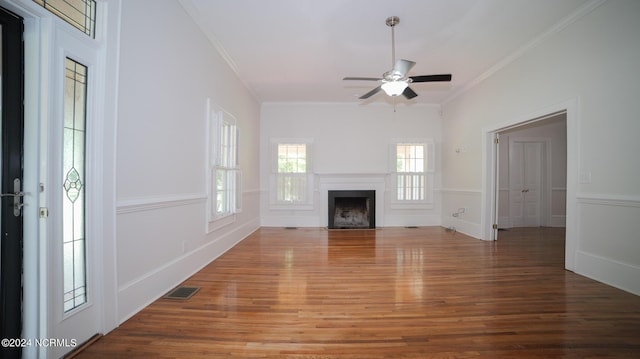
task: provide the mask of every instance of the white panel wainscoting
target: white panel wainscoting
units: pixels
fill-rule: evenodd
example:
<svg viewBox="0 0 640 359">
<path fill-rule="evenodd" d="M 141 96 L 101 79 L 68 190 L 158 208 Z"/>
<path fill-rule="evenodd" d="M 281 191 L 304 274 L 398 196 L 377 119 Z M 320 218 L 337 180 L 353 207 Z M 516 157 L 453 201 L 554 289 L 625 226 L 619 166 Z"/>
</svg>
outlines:
<svg viewBox="0 0 640 359">
<path fill-rule="evenodd" d="M 261 225 L 265 227 L 322 227 L 318 211 L 315 207 L 314 210 L 272 210 L 267 214 L 262 216 Z"/>
<path fill-rule="evenodd" d="M 440 190 L 442 197 L 443 208 L 442 211 L 442 226 L 446 228 L 451 228 L 457 231 L 478 239 L 482 238 L 481 217 L 481 209 L 482 191 L 475 189 L 463 189 L 445 188 Z"/>
<path fill-rule="evenodd" d="M 259 216 L 255 213 L 240 213 L 236 222 L 219 230 L 206 234 L 204 223 L 206 222 L 206 194 L 185 194 L 160 197 L 138 198 L 118 201 L 117 212 L 117 235 L 118 323 L 123 322 L 214 260 L 259 228 Z M 256 204 L 258 200 L 258 191 L 243 192 L 244 199 Z"/>
<path fill-rule="evenodd" d="M 385 218 L 385 227 L 397 227 L 420 226 L 440 226 L 442 219 L 440 213 L 429 214 L 425 213 L 428 210 L 412 210 L 408 211 L 394 210 L 386 211 Z"/>
<path fill-rule="evenodd" d="M 576 273 L 637 295 L 640 295 L 640 266 L 630 264 L 617 261 L 578 250 L 576 254 Z"/>
<path fill-rule="evenodd" d="M 640 197 L 597 194 L 578 194 L 577 198 L 579 223 L 577 235 L 579 239 L 578 251 L 576 253 L 575 272 L 640 296 L 640 220 Z"/>
</svg>

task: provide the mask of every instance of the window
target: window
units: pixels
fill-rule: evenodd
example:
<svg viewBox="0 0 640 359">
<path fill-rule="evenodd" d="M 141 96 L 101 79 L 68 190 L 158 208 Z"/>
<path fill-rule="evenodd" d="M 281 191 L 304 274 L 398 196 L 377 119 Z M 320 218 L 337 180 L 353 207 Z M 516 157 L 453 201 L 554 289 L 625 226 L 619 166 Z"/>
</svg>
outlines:
<svg viewBox="0 0 640 359">
<path fill-rule="evenodd" d="M 34 2 L 38 4 L 92 38 L 95 36 L 96 8 L 96 1 L 92 0 L 34 0 Z"/>
<path fill-rule="evenodd" d="M 275 160 L 274 165 L 273 187 L 275 195 L 272 198 L 272 204 L 283 205 L 289 207 L 293 205 L 307 205 L 312 203 L 312 187 L 313 182 L 312 178 L 311 161 L 311 141 L 307 140 L 272 140 L 274 156 Z"/>
<path fill-rule="evenodd" d="M 396 202 L 411 203 L 426 203 L 432 201 L 433 175 L 433 144 L 428 142 L 420 142 L 416 143 L 396 143 L 394 147 L 394 153 L 393 157 L 395 161 L 393 170 L 395 179 L 395 198 Z"/>
<path fill-rule="evenodd" d="M 423 201 L 425 198 L 425 145 L 407 144 L 398 144 L 396 147 L 396 158 L 397 164 L 396 168 L 397 188 L 397 200 L 416 201 Z"/>
<path fill-rule="evenodd" d="M 306 202 L 306 144 L 278 144 L 278 164 L 277 189 L 276 193 L 278 202 Z"/>
<path fill-rule="evenodd" d="M 87 302 L 85 223 L 85 186 L 86 180 L 85 167 L 85 141 L 87 89 L 87 67 L 71 59 L 66 58 L 64 107 L 63 158 L 63 208 L 62 212 L 63 222 L 63 247 L 64 311 L 67 312 Z"/>
<path fill-rule="evenodd" d="M 239 167 L 238 154 L 238 131 L 234 117 L 223 110 L 212 113 L 210 121 L 210 153 L 209 170 L 210 176 L 209 180 L 210 184 L 209 207 L 209 222 L 224 218 L 241 211 L 241 172 Z"/>
</svg>

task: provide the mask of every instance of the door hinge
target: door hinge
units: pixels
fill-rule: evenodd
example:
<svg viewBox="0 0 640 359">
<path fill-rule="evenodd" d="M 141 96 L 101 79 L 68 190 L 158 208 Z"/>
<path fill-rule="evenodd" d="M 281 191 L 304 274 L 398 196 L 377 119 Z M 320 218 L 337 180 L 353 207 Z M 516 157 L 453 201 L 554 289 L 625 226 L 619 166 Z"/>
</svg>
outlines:
<svg viewBox="0 0 640 359">
<path fill-rule="evenodd" d="M 39 210 L 39 214 L 40 218 L 48 218 L 49 213 L 48 212 L 48 208 L 46 207 L 40 207 Z"/>
<path fill-rule="evenodd" d="M 499 138 L 495 138 L 494 140 L 494 144 L 499 144 Z"/>
<path fill-rule="evenodd" d="M 498 225 L 497 224 L 493 224 L 492 227 L 492 229 L 498 229 Z"/>
</svg>

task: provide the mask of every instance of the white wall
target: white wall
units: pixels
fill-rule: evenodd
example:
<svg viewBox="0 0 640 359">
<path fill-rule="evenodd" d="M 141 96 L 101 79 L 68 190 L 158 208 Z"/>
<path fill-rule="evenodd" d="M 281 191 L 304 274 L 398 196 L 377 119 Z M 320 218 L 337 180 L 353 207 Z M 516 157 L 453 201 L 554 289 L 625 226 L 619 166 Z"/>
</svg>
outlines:
<svg viewBox="0 0 640 359">
<path fill-rule="evenodd" d="M 179 3 L 174 1 L 140 0 L 123 2 L 122 11 L 118 108 L 117 151 L 117 227 L 116 231 L 118 299 L 118 321 L 123 321 L 182 281 L 225 251 L 259 226 L 259 157 L 258 153 L 259 105 L 241 83 Z M 206 101 L 209 97 L 213 105 L 220 106 L 236 117 L 241 134 L 240 162 L 243 173 L 243 212 L 236 217 L 235 222 L 209 234 L 206 233 L 206 179 L 205 158 L 207 151 L 205 144 Z"/>
<path fill-rule="evenodd" d="M 568 152 L 577 154 L 573 166 L 577 173 L 567 173 L 568 188 L 575 188 L 574 193 L 568 193 L 567 214 L 573 213 L 575 218 L 567 218 L 567 242 L 570 248 L 567 253 L 567 262 L 576 272 L 635 293 L 640 293 L 640 189 L 638 183 L 640 172 L 637 156 L 640 151 L 640 142 L 637 138 L 640 133 L 640 72 L 637 67 L 640 62 L 640 2 L 633 0 L 607 1 L 588 14 L 553 34 L 479 85 L 444 105 L 443 183 L 446 188 L 472 193 L 464 202 L 456 191 L 443 192 L 443 209 L 464 204 L 472 209 L 470 219 L 479 237 L 483 188 L 483 129 L 492 128 L 567 101 L 575 103 L 568 131 Z M 462 156 L 456 156 L 454 149 L 462 144 L 469 150 Z"/>
<path fill-rule="evenodd" d="M 376 214 L 376 226 L 440 225 L 440 202 L 439 193 L 435 196 L 432 208 L 412 209 L 391 208 L 390 200 L 393 193 L 389 186 L 390 158 L 390 146 L 394 140 L 431 139 L 435 142 L 436 169 L 435 188 L 440 188 L 440 166 L 439 155 L 441 139 L 441 123 L 439 105 L 422 105 L 398 106 L 396 112 L 387 104 L 295 103 L 266 103 L 262 105 L 260 131 L 262 200 L 261 204 L 262 226 L 304 226 L 323 227 L 327 225 L 322 187 L 329 183 L 348 182 L 355 186 L 381 186 L 383 192 L 383 206 Z M 313 209 L 293 210 L 271 209 L 269 201 L 269 177 L 271 172 L 269 148 L 272 138 L 304 138 L 313 140 L 313 170 L 316 175 Z"/>
</svg>

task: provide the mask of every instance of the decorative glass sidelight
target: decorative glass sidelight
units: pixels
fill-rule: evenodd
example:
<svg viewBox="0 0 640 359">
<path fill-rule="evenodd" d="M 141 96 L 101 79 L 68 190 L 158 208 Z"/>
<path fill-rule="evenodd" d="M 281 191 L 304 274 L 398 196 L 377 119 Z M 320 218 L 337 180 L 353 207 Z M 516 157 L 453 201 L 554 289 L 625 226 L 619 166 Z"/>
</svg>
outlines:
<svg viewBox="0 0 640 359">
<path fill-rule="evenodd" d="M 34 0 L 34 2 L 40 5 L 90 37 L 95 38 L 96 9 L 96 0 Z"/>
<path fill-rule="evenodd" d="M 87 302 L 85 226 L 85 184 L 86 180 L 85 161 L 85 134 L 87 91 L 87 67 L 67 57 L 65 69 L 63 156 L 63 246 L 64 312 L 69 311 Z"/>
</svg>

